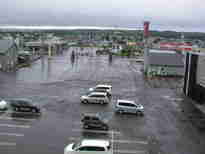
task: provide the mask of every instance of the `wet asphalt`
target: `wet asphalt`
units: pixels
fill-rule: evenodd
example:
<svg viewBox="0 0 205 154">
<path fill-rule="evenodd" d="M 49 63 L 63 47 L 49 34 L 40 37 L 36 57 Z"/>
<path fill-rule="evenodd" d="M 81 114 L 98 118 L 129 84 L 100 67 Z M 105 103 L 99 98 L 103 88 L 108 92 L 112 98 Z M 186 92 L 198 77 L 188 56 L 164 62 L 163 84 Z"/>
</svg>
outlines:
<svg viewBox="0 0 205 154">
<path fill-rule="evenodd" d="M 87 48 L 83 50 L 79 48 L 70 48 L 60 55 L 55 55 L 50 59 L 46 56 L 39 60 L 33 63 L 31 67 L 21 69 L 14 73 L 0 73 L 0 97 L 5 99 L 18 98 L 28 98 L 39 104 L 42 110 L 42 115 L 38 115 L 25 113 L 15 113 L 10 109 L 5 112 L 0 112 L 0 154 L 58 154 L 63 153 L 65 146 L 73 141 L 77 141 L 83 138 L 106 139 L 113 140 L 113 145 L 114 153 L 131 154 L 204 154 L 205 138 L 204 131 L 198 129 L 196 125 L 189 119 L 189 115 L 194 115 L 199 112 L 194 110 L 192 105 L 186 101 L 181 91 L 182 83 L 182 79 L 178 78 L 145 78 L 141 71 L 142 64 L 136 62 L 132 59 L 117 57 L 109 58 L 107 55 L 95 56 L 95 48 Z M 87 89 L 98 84 L 105 84 L 112 84 L 112 100 L 109 105 L 80 104 L 80 96 L 86 93 Z M 110 129 L 108 132 L 97 130 L 83 130 L 80 120 L 83 113 L 87 112 L 92 113 L 100 112 L 106 115 L 109 120 Z M 139 117 L 135 115 L 119 115 L 114 113 L 114 106 L 117 99 L 124 99 L 133 100 L 143 105 L 145 109 L 145 113 L 144 117 Z M 76 54 L 74 59 L 70 56 L 73 49 Z"/>
</svg>

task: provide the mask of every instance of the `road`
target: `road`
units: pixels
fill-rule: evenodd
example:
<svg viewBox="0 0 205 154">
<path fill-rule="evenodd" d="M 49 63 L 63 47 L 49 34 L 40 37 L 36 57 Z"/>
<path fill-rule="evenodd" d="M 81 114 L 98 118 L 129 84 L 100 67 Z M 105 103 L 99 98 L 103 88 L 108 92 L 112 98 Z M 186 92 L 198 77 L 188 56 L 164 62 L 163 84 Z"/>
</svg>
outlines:
<svg viewBox="0 0 205 154">
<path fill-rule="evenodd" d="M 42 115 L 40 116 L 22 113 L 15 113 L 9 109 L 7 112 L 0 112 L 0 153 L 5 154 L 59 154 L 63 153 L 64 147 L 71 142 L 84 138 L 100 138 L 112 140 L 114 153 L 131 154 L 203 154 L 205 143 L 205 134 L 196 128 L 187 117 L 192 107 L 186 103 L 180 93 L 181 79 L 163 78 L 146 79 L 140 71 L 142 65 L 130 59 L 117 57 L 113 57 L 111 62 L 107 55 L 101 56 L 79 56 L 74 59 L 70 58 L 71 51 L 85 52 L 75 48 L 70 48 L 69 51 L 65 51 L 63 55 L 53 56 L 50 60 L 46 57 L 37 61 L 29 68 L 23 68 L 15 73 L 0 73 L 0 97 L 5 99 L 16 98 L 29 98 L 38 103 L 42 109 Z M 88 89 L 100 83 L 107 83 L 113 86 L 112 92 L 113 94 L 111 103 L 108 105 L 81 104 L 79 99 Z M 110 129 L 108 132 L 96 130 L 83 130 L 80 122 L 82 113 L 86 112 L 101 112 L 106 115 L 109 120 Z M 145 117 L 138 117 L 135 115 L 121 115 L 115 114 L 113 109 L 117 99 L 125 99 L 134 100 L 145 106 Z M 94 53 L 96 49 L 90 47 L 87 52 Z"/>
</svg>

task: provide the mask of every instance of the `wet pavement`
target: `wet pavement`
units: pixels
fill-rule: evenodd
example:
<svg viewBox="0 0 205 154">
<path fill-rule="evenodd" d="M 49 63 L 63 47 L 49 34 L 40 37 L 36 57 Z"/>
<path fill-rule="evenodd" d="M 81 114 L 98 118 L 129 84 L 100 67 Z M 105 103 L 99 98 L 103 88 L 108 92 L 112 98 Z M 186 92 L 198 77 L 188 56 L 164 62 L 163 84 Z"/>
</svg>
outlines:
<svg viewBox="0 0 205 154">
<path fill-rule="evenodd" d="M 190 115 L 198 115 L 198 111 L 194 110 L 192 105 L 188 103 L 181 93 L 182 81 L 180 78 L 156 78 L 148 79 L 144 77 L 140 70 L 142 65 L 126 58 L 114 57 L 110 58 L 108 55 L 96 56 L 94 48 L 87 48 L 86 51 L 75 48 L 71 48 L 60 55 L 54 56 L 50 59 L 45 57 L 37 61 L 29 68 L 23 68 L 15 73 L 0 73 L 0 97 L 5 99 L 18 98 L 30 98 L 41 106 L 42 110 L 42 115 L 38 116 L 24 113 L 15 113 L 10 109 L 5 112 L 0 112 L 0 153 L 5 154 L 58 154 L 63 153 L 64 147 L 71 142 L 84 138 L 108 139 L 113 141 L 113 145 L 114 153 L 131 154 L 194 154 L 204 154 L 205 138 L 204 131 L 199 130 L 190 118 Z M 89 88 L 101 83 L 112 84 L 112 100 L 110 104 L 106 105 L 80 104 L 80 98 Z M 101 112 L 106 115 L 109 120 L 110 129 L 108 132 L 96 130 L 83 130 L 80 122 L 82 113 L 86 112 Z M 134 100 L 145 106 L 145 117 L 140 117 L 133 115 L 119 115 L 114 113 L 114 106 L 117 99 L 123 99 Z M 76 53 L 74 59 L 71 55 L 73 49 Z"/>
</svg>

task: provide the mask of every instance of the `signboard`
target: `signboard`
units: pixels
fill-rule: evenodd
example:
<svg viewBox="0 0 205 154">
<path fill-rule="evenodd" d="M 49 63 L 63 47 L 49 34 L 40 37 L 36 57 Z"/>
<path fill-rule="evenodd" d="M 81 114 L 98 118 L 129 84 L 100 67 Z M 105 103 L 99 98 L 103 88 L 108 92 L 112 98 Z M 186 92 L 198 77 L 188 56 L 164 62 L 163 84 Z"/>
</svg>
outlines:
<svg viewBox="0 0 205 154">
<path fill-rule="evenodd" d="M 197 84 L 201 85 L 201 86 L 205 87 L 205 56 L 198 56 L 197 71 L 197 75 L 196 80 L 197 78 Z"/>
<path fill-rule="evenodd" d="M 148 68 L 148 72 L 147 72 L 149 76 L 183 76 L 183 72 L 184 74 L 183 69 L 184 71 L 183 67 L 176 67 L 160 66 L 152 66 Z"/>
</svg>

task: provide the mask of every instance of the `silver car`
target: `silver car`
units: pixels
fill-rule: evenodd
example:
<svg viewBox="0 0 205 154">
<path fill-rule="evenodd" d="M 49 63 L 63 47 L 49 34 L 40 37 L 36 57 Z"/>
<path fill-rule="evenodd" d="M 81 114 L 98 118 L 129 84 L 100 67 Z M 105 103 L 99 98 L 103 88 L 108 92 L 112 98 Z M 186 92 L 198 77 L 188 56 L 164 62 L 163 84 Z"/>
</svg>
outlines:
<svg viewBox="0 0 205 154">
<path fill-rule="evenodd" d="M 81 98 L 80 98 L 82 103 L 97 103 L 104 104 L 108 104 L 110 101 L 109 96 L 108 98 L 107 93 L 101 92 L 92 92 L 87 95 L 81 96 Z"/>
<path fill-rule="evenodd" d="M 125 113 L 133 113 L 139 115 L 143 115 L 144 111 L 144 107 L 140 104 L 136 104 L 134 101 L 122 100 L 117 100 L 117 102 L 115 106 L 115 112 L 118 113 L 122 113 L 120 114 Z"/>
</svg>

